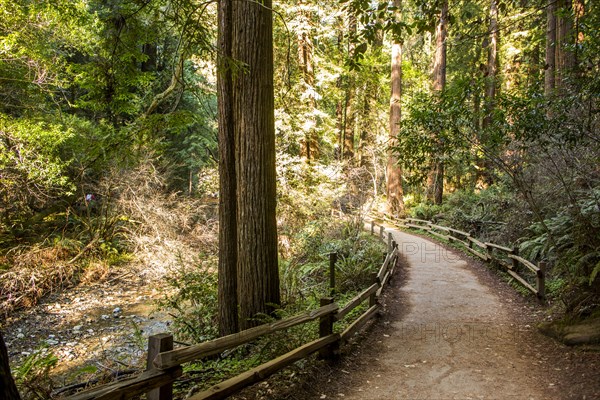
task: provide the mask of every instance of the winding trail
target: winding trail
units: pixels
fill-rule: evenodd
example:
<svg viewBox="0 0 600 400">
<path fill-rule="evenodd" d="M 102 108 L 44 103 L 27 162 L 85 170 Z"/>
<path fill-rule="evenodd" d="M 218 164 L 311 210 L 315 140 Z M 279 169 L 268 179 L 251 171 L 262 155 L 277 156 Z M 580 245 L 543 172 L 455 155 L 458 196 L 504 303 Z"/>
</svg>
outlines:
<svg viewBox="0 0 600 400">
<path fill-rule="evenodd" d="M 363 368 L 347 372 L 350 384 L 340 390 L 336 395 L 347 399 L 550 399 L 558 397 L 536 359 L 524 354 L 519 340 L 524 331 L 513 319 L 504 301 L 483 284 L 469 267 L 464 257 L 429 240 L 392 229 L 393 236 L 405 257 L 405 284 L 399 290 L 405 306 L 399 318 L 392 320 L 377 344 L 383 348 L 377 351 L 378 357 Z"/>
</svg>

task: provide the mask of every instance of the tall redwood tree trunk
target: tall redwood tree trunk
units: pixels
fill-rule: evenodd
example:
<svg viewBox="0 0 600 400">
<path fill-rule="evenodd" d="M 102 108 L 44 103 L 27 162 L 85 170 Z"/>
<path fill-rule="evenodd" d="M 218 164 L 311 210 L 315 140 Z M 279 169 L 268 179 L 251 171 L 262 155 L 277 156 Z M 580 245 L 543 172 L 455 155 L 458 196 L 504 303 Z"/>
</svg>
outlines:
<svg viewBox="0 0 600 400">
<path fill-rule="evenodd" d="M 498 84 L 498 59 L 499 37 L 498 12 L 498 0 L 491 0 L 489 12 L 490 19 L 488 53 L 485 78 L 484 107 L 484 114 L 482 122 L 482 145 L 487 147 L 488 151 L 493 152 L 496 150 L 489 139 L 489 129 L 492 125 L 495 110 Z M 484 157 L 482 167 L 479 171 L 479 177 L 484 185 L 488 186 L 494 183 L 493 165 L 488 157 Z"/>
<path fill-rule="evenodd" d="M 343 160 L 352 160 L 354 157 L 354 152 L 355 142 L 354 138 L 355 132 L 355 123 L 356 119 L 354 107 L 356 87 L 356 84 L 351 71 L 348 75 L 346 85 L 346 97 L 344 115 L 344 122 L 343 155 Z M 355 45 L 351 38 L 356 33 L 357 27 L 356 16 L 351 8 L 349 15 L 349 28 L 348 57 L 354 57 Z"/>
<path fill-rule="evenodd" d="M 571 49 L 574 43 L 573 24 L 573 8 L 571 0 L 558 0 L 556 3 L 557 8 L 556 19 L 556 24 L 555 69 L 555 87 L 559 92 L 564 90 L 568 85 L 568 79 L 569 75 L 573 70 L 575 63 L 574 53 Z"/>
<path fill-rule="evenodd" d="M 396 215 L 403 213 L 404 209 L 402 178 L 402 172 L 395 154 L 392 149 L 397 144 L 400 131 L 401 113 L 402 77 L 402 44 L 400 38 L 394 37 L 392 45 L 391 72 L 391 88 L 389 130 L 387 157 L 387 209 L 389 214 Z M 395 15 L 396 22 L 400 22 L 400 14 L 401 0 L 394 0 L 393 4 L 396 8 Z"/>
<path fill-rule="evenodd" d="M 554 92 L 555 86 L 555 73 L 556 51 L 556 17 L 555 13 L 556 7 L 556 0 L 548 0 L 548 4 L 546 10 L 547 17 L 546 38 L 545 63 L 544 76 L 544 92 L 546 97 L 550 98 Z"/>
<path fill-rule="evenodd" d="M 298 9 L 297 43 L 298 47 L 298 63 L 304 85 L 304 90 L 308 92 L 307 101 L 306 105 L 308 110 L 310 122 L 310 126 L 304 137 L 301 146 L 301 153 L 309 163 L 311 159 L 317 159 L 319 150 L 316 129 L 316 119 L 314 114 L 316 109 L 316 102 L 314 86 L 315 77 L 313 63 L 314 48 L 311 33 L 311 20 L 310 13 L 304 9 L 304 2 L 300 2 Z"/>
<path fill-rule="evenodd" d="M 236 211 L 237 207 L 235 157 L 235 146 L 233 105 L 232 56 L 231 46 L 232 0 L 220 0 L 218 4 L 219 37 L 218 42 L 218 77 L 217 81 L 219 122 L 218 138 L 219 144 L 219 182 L 220 186 L 219 207 L 219 255 L 218 278 L 219 330 L 222 336 L 239 331 L 238 317 L 237 280 L 237 232 Z"/>
<path fill-rule="evenodd" d="M 488 53 L 487 70 L 485 82 L 485 115 L 483 121 L 483 129 L 488 128 L 492 123 L 496 99 L 497 77 L 498 57 L 497 59 L 499 41 L 498 18 L 497 0 L 491 0 L 490 7 L 490 22 L 489 29 L 490 33 L 489 40 Z"/>
<path fill-rule="evenodd" d="M 275 152 L 273 69 L 272 0 L 264 0 L 260 3 L 247 1 L 232 1 L 232 57 L 245 66 L 244 71 L 237 74 L 233 80 L 233 107 L 235 139 L 236 143 L 237 215 L 238 294 L 240 311 L 240 328 L 245 329 L 258 323 L 253 319 L 260 313 L 272 312 L 272 305 L 280 304 L 277 244 Z"/>
<path fill-rule="evenodd" d="M 441 6 L 439 22 L 436 28 L 436 47 L 433 72 L 433 90 L 437 92 L 442 92 L 446 84 L 446 51 L 447 47 L 446 42 L 448 18 L 448 1 L 444 0 Z M 427 196 L 429 200 L 433 200 L 434 204 L 441 204 L 443 197 L 444 169 L 444 164 L 441 158 L 441 154 L 436 154 L 428 176 L 427 185 Z"/>
</svg>

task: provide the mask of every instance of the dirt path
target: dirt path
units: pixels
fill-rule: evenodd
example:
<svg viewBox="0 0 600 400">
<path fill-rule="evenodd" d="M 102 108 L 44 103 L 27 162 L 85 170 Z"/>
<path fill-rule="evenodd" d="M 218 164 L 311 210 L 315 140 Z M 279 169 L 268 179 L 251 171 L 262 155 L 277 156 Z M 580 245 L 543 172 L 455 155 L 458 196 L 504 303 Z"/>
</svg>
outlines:
<svg viewBox="0 0 600 400">
<path fill-rule="evenodd" d="M 406 284 L 401 289 L 410 306 L 402 319 L 392 322 L 393 331 L 383 336 L 382 343 L 387 349 L 368 370 L 357 372 L 357 386 L 344 393 L 345 399 L 465 399 L 491 398 L 514 399 L 547 399 L 553 397 L 551 387 L 532 360 L 523 357 L 519 347 L 521 330 L 505 309 L 503 301 L 486 286 L 481 284 L 462 257 L 428 240 L 394 230 L 394 237 L 406 258 L 409 267 Z"/>
<path fill-rule="evenodd" d="M 279 398 L 291 399 L 375 399 L 382 400 L 411 399 L 600 399 L 600 352 L 578 348 L 566 347 L 539 333 L 534 325 L 547 316 L 545 310 L 533 300 L 524 298 L 486 266 L 454 250 L 449 250 L 427 239 L 395 230 L 393 234 L 405 257 L 392 285 L 384 294 L 382 319 L 348 349 L 338 364 L 330 366 L 320 364 L 310 378 L 297 384 L 292 392 Z"/>
</svg>

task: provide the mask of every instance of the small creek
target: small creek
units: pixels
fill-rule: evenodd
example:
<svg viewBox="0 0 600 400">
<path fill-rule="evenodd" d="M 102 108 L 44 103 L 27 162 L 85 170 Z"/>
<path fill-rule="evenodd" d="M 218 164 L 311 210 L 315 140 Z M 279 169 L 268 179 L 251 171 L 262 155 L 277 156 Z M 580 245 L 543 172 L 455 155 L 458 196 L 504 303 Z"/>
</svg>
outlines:
<svg viewBox="0 0 600 400">
<path fill-rule="evenodd" d="M 109 373 L 121 370 L 144 368 L 146 347 L 148 336 L 169 331 L 171 317 L 165 312 L 157 311 L 156 302 L 165 295 L 156 282 L 142 284 L 140 280 L 134 279 L 135 282 L 101 283 L 90 286 L 77 287 L 47 296 L 40 304 L 28 310 L 22 311 L 5 321 L 4 333 L 12 368 L 18 367 L 25 359 L 36 351 L 51 352 L 58 358 L 58 362 L 51 375 L 57 387 L 85 380 L 95 373 Z"/>
</svg>

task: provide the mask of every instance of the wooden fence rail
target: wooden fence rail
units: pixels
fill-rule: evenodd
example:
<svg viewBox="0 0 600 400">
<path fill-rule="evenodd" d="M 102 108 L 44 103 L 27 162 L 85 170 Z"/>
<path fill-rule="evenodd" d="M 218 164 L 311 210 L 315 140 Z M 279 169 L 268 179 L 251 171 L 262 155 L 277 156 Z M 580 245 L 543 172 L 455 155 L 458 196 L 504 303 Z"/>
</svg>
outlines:
<svg viewBox="0 0 600 400">
<path fill-rule="evenodd" d="M 171 400 L 173 396 L 173 384 L 182 374 L 182 364 L 203 359 L 250 342 L 260 337 L 295 326 L 319 320 L 319 338 L 303 345 L 277 358 L 214 386 L 190 398 L 194 400 L 209 399 L 221 399 L 233 394 L 246 387 L 263 380 L 285 367 L 318 351 L 321 358 L 334 359 L 339 353 L 339 347 L 350 339 L 378 314 L 380 307 L 378 301 L 385 284 L 389 282 L 394 272 L 399 252 L 391 234 L 385 235 L 386 231 L 383 226 L 379 226 L 378 237 L 387 244 L 388 250 L 385 254 L 383 263 L 377 274 L 373 274 L 373 283 L 352 299 L 341 309 L 334 301 L 332 297 L 321 299 L 321 306 L 286 319 L 258 326 L 235 334 L 222 337 L 200 344 L 173 349 L 173 336 L 167 333 L 151 336 L 148 345 L 147 370 L 141 374 L 132 378 L 95 387 L 66 398 L 66 400 L 91 400 L 128 399 L 146 393 L 149 400 Z M 334 324 L 343 319 L 353 310 L 368 299 L 369 307 L 341 333 L 334 333 Z M 330 287 L 332 296 L 335 283 L 335 263 L 338 255 L 333 252 L 330 256 Z M 376 224 L 372 222 L 370 234 L 375 235 Z"/>
<path fill-rule="evenodd" d="M 504 246 L 488 242 L 482 242 L 473 237 L 468 233 L 448 227 L 435 224 L 429 221 L 412 218 L 407 218 L 399 221 L 402 226 L 426 231 L 434 236 L 447 241 L 462 244 L 465 249 L 485 261 L 492 262 L 505 268 L 506 272 L 524 287 L 536 295 L 541 302 L 545 299 L 545 270 L 543 262 L 538 266 L 518 255 L 518 249 Z M 535 275 L 535 287 L 520 272 L 522 265 Z"/>
</svg>

